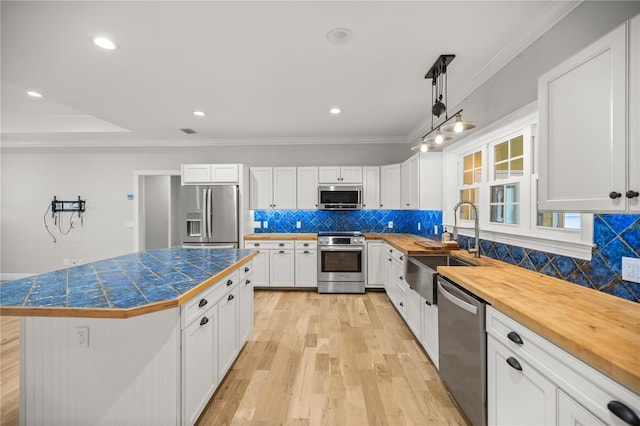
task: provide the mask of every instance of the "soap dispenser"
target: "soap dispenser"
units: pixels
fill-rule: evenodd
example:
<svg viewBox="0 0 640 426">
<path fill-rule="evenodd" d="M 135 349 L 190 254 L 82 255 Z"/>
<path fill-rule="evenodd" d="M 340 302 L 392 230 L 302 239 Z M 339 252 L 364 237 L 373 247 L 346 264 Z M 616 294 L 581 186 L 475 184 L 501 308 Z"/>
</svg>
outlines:
<svg viewBox="0 0 640 426">
<path fill-rule="evenodd" d="M 448 242 L 451 240 L 451 236 L 449 232 L 447 230 L 445 226 L 444 231 L 442 234 L 441 240 L 444 244 L 444 242 Z"/>
</svg>

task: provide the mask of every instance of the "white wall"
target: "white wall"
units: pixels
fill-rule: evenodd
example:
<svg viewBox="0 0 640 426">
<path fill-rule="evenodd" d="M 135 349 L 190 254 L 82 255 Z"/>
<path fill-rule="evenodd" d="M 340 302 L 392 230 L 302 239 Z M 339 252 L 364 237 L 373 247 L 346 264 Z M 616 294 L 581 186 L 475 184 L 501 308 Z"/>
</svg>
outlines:
<svg viewBox="0 0 640 426">
<path fill-rule="evenodd" d="M 205 162 L 230 163 L 241 162 L 250 166 L 345 165 L 351 164 L 374 165 L 401 162 L 413 153 L 407 147 L 390 144 L 376 145 L 351 145 L 243 147 L 124 149 L 33 149 L 9 148 L 1 150 L 1 222 L 0 226 L 1 246 L 0 273 L 5 274 L 20 274 L 39 273 L 62 268 L 62 259 L 82 259 L 84 263 L 119 255 L 133 251 L 133 229 L 125 227 L 125 221 L 133 221 L 134 201 L 127 200 L 127 194 L 133 194 L 134 170 L 179 170 L 180 164 Z M 78 195 L 87 200 L 83 227 L 72 230 L 68 236 L 59 236 L 55 245 L 43 226 L 43 216 L 54 195 L 61 199 L 75 199 Z"/>
</svg>

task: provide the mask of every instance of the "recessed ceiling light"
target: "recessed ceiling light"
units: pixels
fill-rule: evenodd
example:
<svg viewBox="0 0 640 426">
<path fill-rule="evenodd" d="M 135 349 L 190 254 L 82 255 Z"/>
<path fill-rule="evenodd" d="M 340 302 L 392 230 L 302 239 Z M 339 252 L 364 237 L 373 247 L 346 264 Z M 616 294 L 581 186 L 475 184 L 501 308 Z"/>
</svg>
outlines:
<svg viewBox="0 0 640 426">
<path fill-rule="evenodd" d="M 331 108 L 329 112 L 332 114 L 340 114 L 341 112 L 341 108 L 337 107 L 332 107 L 334 108 Z"/>
<path fill-rule="evenodd" d="M 201 116 L 205 116 L 207 114 L 203 111 L 198 110 L 194 111 L 193 110 L 193 115 L 201 117 Z"/>
<path fill-rule="evenodd" d="M 34 91 L 27 91 L 27 94 L 32 97 L 39 98 L 43 97 L 43 95 L 38 92 Z"/>
<path fill-rule="evenodd" d="M 112 50 L 116 49 L 116 47 L 115 43 L 107 38 L 103 37 L 95 37 L 93 41 L 96 45 L 104 49 L 108 50 Z"/>
<path fill-rule="evenodd" d="M 328 32 L 326 37 L 329 42 L 335 44 L 346 44 L 353 39 L 353 34 L 351 30 L 344 28 L 335 28 Z"/>
</svg>

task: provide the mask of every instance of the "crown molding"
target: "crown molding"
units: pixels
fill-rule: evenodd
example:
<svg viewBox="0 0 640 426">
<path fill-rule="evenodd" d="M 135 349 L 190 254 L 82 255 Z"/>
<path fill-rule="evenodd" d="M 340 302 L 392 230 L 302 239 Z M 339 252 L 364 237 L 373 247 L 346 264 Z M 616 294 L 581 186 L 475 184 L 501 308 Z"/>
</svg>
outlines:
<svg viewBox="0 0 640 426">
<path fill-rule="evenodd" d="M 195 138 L 188 136 L 178 139 L 141 139 L 137 140 L 123 139 L 92 139 L 90 136 L 82 139 L 46 140 L 36 138 L 23 140 L 1 140 L 0 148 L 96 148 L 159 147 L 205 147 L 228 146 L 258 146 L 289 145 L 305 145 L 368 144 L 407 144 L 407 138 L 403 136 L 379 137 L 297 137 L 275 138 Z"/>
</svg>

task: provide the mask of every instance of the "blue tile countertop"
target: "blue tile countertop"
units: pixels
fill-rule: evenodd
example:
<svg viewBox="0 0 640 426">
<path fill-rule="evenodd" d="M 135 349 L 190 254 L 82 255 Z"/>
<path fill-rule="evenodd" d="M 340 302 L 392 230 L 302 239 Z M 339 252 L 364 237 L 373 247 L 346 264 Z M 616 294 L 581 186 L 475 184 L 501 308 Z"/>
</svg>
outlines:
<svg viewBox="0 0 640 426">
<path fill-rule="evenodd" d="M 231 249 L 176 248 L 172 249 L 157 249 L 134 253 L 0 284 L 0 315 L 29 316 L 106 317 L 125 318 L 178 306 L 255 256 L 255 250 Z"/>
</svg>

